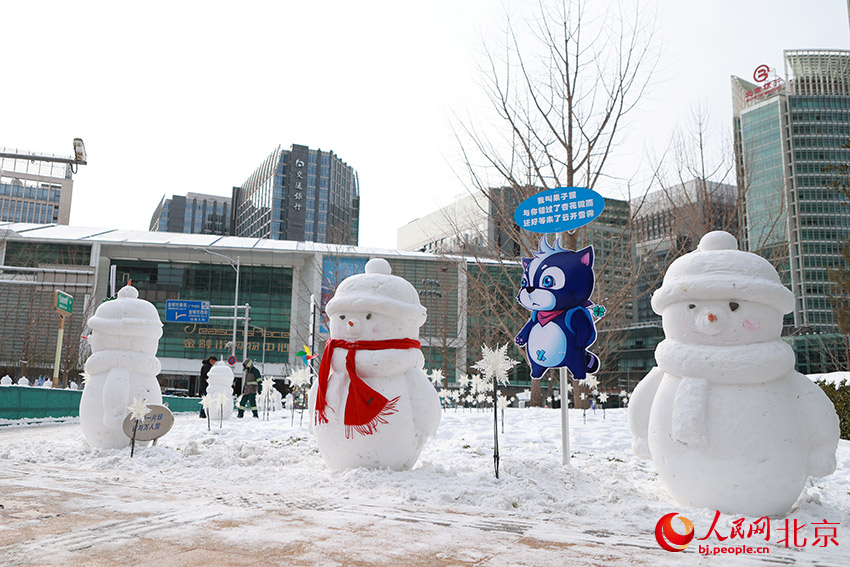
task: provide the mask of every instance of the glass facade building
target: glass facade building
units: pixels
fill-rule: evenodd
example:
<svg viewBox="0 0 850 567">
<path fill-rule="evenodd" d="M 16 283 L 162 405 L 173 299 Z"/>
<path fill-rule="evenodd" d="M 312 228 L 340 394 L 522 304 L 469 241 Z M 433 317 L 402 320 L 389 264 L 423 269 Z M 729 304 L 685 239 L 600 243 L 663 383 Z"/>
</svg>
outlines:
<svg viewBox="0 0 850 567">
<path fill-rule="evenodd" d="M 838 250 L 850 237 L 850 204 L 835 191 L 836 175 L 833 169 L 836 165 L 850 163 L 850 151 L 844 147 L 850 137 L 850 51 L 824 50 L 785 51 L 785 81 L 777 78 L 760 86 L 733 76 L 734 128 L 739 184 L 744 190 L 746 198 L 745 216 L 747 249 L 765 256 L 778 266 L 783 281 L 794 293 L 796 300 L 794 312 L 786 317 L 786 333 L 798 354 L 798 369 L 805 373 L 827 372 L 830 366 L 815 351 L 835 350 L 837 326 L 828 298 L 831 287 L 827 271 L 843 262 Z M 820 348 L 814 343 L 809 335 L 820 335 Z"/>
<path fill-rule="evenodd" d="M 0 222 L 21 222 L 41 224 L 69 224 L 73 187 L 72 173 L 70 164 L 24 159 L 4 158 L 0 157 Z M 3 147 L 2 152 L 15 153 L 25 153 Z"/>
<path fill-rule="evenodd" d="M 231 198 L 212 195 L 189 193 L 184 196 L 174 195 L 168 200 L 164 195 L 152 216 L 149 230 L 163 232 L 225 235 L 229 234 L 231 218 Z"/>
<path fill-rule="evenodd" d="M 129 282 L 139 290 L 139 296 L 157 307 L 164 326 L 157 353 L 161 363 L 160 384 L 165 389 L 184 391 L 197 376 L 203 359 L 215 354 L 221 361 L 231 354 L 234 302 L 239 304 L 235 351 L 238 362 L 247 357 L 257 361 L 264 376 L 282 378 L 303 362 L 297 354 L 306 345 L 319 355 L 329 335 L 322 310 L 344 277 L 361 272 L 370 257 L 386 257 L 394 273 L 412 283 L 429 315 L 419 334 L 427 371 L 442 370 L 451 387 L 480 357 L 480 346 L 503 344 L 512 339 L 491 294 L 469 288 L 467 259 L 388 250 L 380 251 L 323 244 L 199 234 L 173 234 L 46 225 L 4 224 L 6 238 L 0 242 L 0 258 L 4 258 L 4 277 L 0 283 L 0 310 L 6 317 L 0 344 L 0 366 L 13 376 L 26 372 L 45 372 L 52 359 L 51 341 L 55 341 L 55 315 L 51 304 L 53 289 L 66 286 L 75 298 L 73 325 L 67 329 L 63 370 L 73 380 L 89 354 L 85 325 L 101 302 Z M 198 300 L 211 302 L 209 323 L 190 324 L 166 321 L 167 300 Z M 520 309 L 513 300 L 515 277 L 505 282 L 506 308 Z M 511 381 L 515 385 L 527 383 L 527 367 L 519 364 Z M 318 322 L 311 336 L 311 307 L 314 303 Z M 242 314 L 247 303 L 249 319 L 247 328 Z M 239 292 L 236 298 L 236 265 L 239 269 Z M 22 360 L 31 364 L 27 371 Z"/>
<path fill-rule="evenodd" d="M 357 245 L 359 230 L 359 185 L 356 171 L 331 152 L 293 144 L 290 149 L 276 148 L 241 186 L 233 188 L 233 215 L 230 234 L 238 236 L 285 240 Z"/>
</svg>

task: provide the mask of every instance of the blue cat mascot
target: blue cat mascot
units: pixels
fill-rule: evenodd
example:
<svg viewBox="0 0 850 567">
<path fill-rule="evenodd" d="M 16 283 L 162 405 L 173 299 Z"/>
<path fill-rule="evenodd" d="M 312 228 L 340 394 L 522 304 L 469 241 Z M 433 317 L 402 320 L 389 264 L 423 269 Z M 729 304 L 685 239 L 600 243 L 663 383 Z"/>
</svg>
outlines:
<svg viewBox="0 0 850 567">
<path fill-rule="evenodd" d="M 588 300 L 594 288 L 593 257 L 593 246 L 577 251 L 563 249 L 558 242 L 555 248 L 550 247 L 544 235 L 540 242 L 539 251 L 534 253 L 535 258 L 522 258 L 524 274 L 517 300 L 525 308 L 532 311 L 530 319 L 515 338 L 516 344 L 525 348 L 533 379 L 540 379 L 547 369 L 567 366 L 575 379 L 584 379 L 588 373 L 595 373 L 600 365 L 599 357 L 585 349 L 596 341 L 596 331 L 593 318 L 588 310 L 594 304 Z"/>
</svg>

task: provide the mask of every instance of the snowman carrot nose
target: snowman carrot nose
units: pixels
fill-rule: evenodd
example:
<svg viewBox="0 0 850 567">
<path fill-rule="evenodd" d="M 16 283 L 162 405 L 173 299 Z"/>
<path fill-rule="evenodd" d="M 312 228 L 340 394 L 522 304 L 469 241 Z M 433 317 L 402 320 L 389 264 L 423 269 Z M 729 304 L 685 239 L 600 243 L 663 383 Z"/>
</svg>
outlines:
<svg viewBox="0 0 850 567">
<path fill-rule="evenodd" d="M 354 322 L 350 320 L 348 321 L 348 325 L 352 327 L 354 326 Z"/>
<path fill-rule="evenodd" d="M 715 315 L 712 313 L 708 313 L 707 317 L 710 323 L 711 322 L 715 322 L 717 319 L 716 315 Z"/>
</svg>

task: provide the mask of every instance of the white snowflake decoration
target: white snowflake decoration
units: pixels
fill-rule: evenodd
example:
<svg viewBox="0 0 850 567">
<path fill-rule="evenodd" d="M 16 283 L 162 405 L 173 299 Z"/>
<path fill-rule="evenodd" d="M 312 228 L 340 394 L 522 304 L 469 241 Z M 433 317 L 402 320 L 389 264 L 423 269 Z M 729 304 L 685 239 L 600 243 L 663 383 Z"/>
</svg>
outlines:
<svg viewBox="0 0 850 567">
<path fill-rule="evenodd" d="M 472 393 L 476 393 L 488 390 L 489 383 L 486 379 L 479 375 L 472 375 L 469 381 Z"/>
<path fill-rule="evenodd" d="M 593 375 L 588 375 L 585 380 L 585 383 L 589 389 L 593 390 L 594 389 L 598 386 L 599 382 L 599 380 Z"/>
<path fill-rule="evenodd" d="M 231 396 L 224 391 L 222 391 L 214 398 L 213 403 L 214 407 L 223 408 L 227 405 L 226 404 L 232 401 Z"/>
<path fill-rule="evenodd" d="M 598 397 L 600 402 L 603 403 L 603 404 L 607 402 L 609 397 L 608 394 L 603 392 Z"/>
<path fill-rule="evenodd" d="M 482 346 L 482 359 L 473 366 L 480 371 L 487 378 L 495 378 L 499 383 L 507 385 L 509 381 L 508 375 L 511 370 L 518 362 L 508 357 L 507 352 L 508 345 L 507 343 L 502 347 L 491 350 L 487 345 Z"/>
<path fill-rule="evenodd" d="M 299 367 L 299 368 L 286 378 L 290 381 L 293 388 L 297 388 L 308 384 L 311 382 L 312 376 L 311 368 L 308 366 Z"/>
<path fill-rule="evenodd" d="M 428 377 L 432 384 L 436 387 L 442 386 L 444 381 L 445 377 L 441 369 L 434 369 L 428 376 Z"/>
<path fill-rule="evenodd" d="M 142 421 L 147 414 L 151 412 L 150 408 L 146 404 L 146 399 L 134 398 L 133 403 L 127 408 L 130 412 L 131 419 L 135 421 Z"/>
<path fill-rule="evenodd" d="M 211 396 L 208 394 L 206 394 L 201 397 L 199 404 L 200 403 L 205 410 L 209 409 L 212 403 Z"/>
<path fill-rule="evenodd" d="M 274 380 L 271 378 L 264 378 L 262 382 L 262 397 L 267 401 L 271 400 L 274 396 Z"/>
</svg>

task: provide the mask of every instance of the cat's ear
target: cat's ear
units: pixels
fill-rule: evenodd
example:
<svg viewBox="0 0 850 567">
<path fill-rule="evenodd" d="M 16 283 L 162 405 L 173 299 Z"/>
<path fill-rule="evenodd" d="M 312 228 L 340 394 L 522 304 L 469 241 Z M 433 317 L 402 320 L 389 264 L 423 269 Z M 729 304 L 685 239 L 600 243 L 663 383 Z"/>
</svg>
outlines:
<svg viewBox="0 0 850 567">
<path fill-rule="evenodd" d="M 522 264 L 524 270 L 527 270 L 532 260 L 531 258 L 521 258 Z"/>
<path fill-rule="evenodd" d="M 579 251 L 580 259 L 581 264 L 586 265 L 584 266 L 592 267 L 594 258 L 592 245 L 585 248 Z"/>
</svg>

